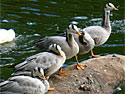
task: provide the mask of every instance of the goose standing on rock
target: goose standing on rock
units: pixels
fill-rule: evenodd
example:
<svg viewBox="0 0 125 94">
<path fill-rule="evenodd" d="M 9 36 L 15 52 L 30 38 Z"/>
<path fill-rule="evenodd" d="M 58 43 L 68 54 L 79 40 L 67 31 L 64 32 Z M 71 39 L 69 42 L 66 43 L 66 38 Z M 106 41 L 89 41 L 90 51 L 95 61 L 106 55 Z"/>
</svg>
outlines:
<svg viewBox="0 0 125 94">
<path fill-rule="evenodd" d="M 23 73 L 24 74 L 25 72 L 27 76 L 27 73 L 32 71 L 32 69 L 36 68 L 34 67 L 39 67 L 43 69 L 46 77 L 49 78 L 49 76 L 56 72 L 61 66 L 62 68 L 62 66 L 65 62 L 66 58 L 65 53 L 62 51 L 60 46 L 56 44 L 52 44 L 49 46 L 49 50 L 51 51 L 47 52 L 42 52 L 35 55 L 31 56 L 28 58 L 23 62 L 19 64 L 18 64 L 15 66 L 16 72 L 11 75 L 19 75 Z M 62 70 L 60 70 L 59 73 L 59 75 L 65 74 L 67 73 L 62 72 Z"/>
<path fill-rule="evenodd" d="M 48 87 L 50 87 L 49 84 L 49 83 L 46 79 L 45 81 L 44 73 L 42 68 L 38 68 L 36 67 L 37 68 L 33 69 L 32 73 L 32 77 L 28 76 L 21 75 L 19 76 L 10 77 L 9 79 L 5 81 L 0 83 L 0 94 L 43 94 L 47 92 L 48 90 L 52 90 L 53 89 Z"/>
<path fill-rule="evenodd" d="M 75 32 L 75 29 L 74 28 L 80 29 L 78 30 L 82 33 L 80 35 L 73 33 L 74 38 L 77 43 L 79 47 L 79 51 L 78 54 L 86 54 L 87 53 L 94 48 L 95 44 L 94 40 L 93 40 L 89 34 L 85 32 L 82 32 L 82 29 L 78 28 L 76 25 L 70 24 L 68 28 L 70 31 L 71 32 Z M 75 58 L 78 63 L 77 57 L 76 55 Z M 82 67 L 83 69 L 83 66 Z M 78 68 L 79 70 L 79 67 Z"/>
<path fill-rule="evenodd" d="M 95 43 L 91 36 L 87 33 L 81 29 L 78 30 L 82 33 L 78 36 L 78 35 L 74 33 L 73 35 L 75 39 L 75 40 L 77 43 L 79 47 L 79 53 L 77 54 L 85 54 L 89 52 L 90 50 L 94 48 L 95 44 Z M 75 25 L 71 24 L 71 26 L 70 24 L 68 28 L 72 31 L 75 30 L 72 28 L 79 28 Z"/>
<path fill-rule="evenodd" d="M 75 29 L 73 31 L 69 30 L 69 28 L 66 29 L 66 37 L 60 36 L 52 36 L 45 38 L 44 38 L 40 40 L 36 43 L 36 47 L 43 51 L 43 50 L 47 50 L 49 46 L 50 45 L 54 43 L 59 44 L 57 45 L 61 45 L 60 46 L 65 53 L 66 55 L 66 59 L 69 59 L 75 56 L 77 60 L 77 55 L 79 51 L 79 47 L 75 40 L 73 36 L 73 33 L 78 33 L 76 34 L 80 35 L 78 28 L 74 28 L 76 27 L 72 28 Z M 84 69 L 84 67 L 77 62 L 77 68 L 80 69 Z M 62 68 L 59 69 L 62 70 Z"/>
<path fill-rule="evenodd" d="M 15 33 L 13 29 L 5 30 L 7 29 L 0 29 L 0 44 L 7 42 L 8 42 L 12 41 L 15 37 Z"/>
<path fill-rule="evenodd" d="M 83 29 L 83 32 L 87 33 L 91 36 L 95 43 L 95 46 L 99 46 L 105 43 L 108 39 L 111 33 L 111 29 L 110 20 L 109 15 L 110 17 L 110 11 L 113 10 L 119 10 L 111 3 L 106 4 L 106 7 L 104 9 L 104 14 L 103 19 L 102 26 L 90 26 Z M 91 53 L 92 57 L 100 57 L 98 55 L 94 55 L 93 52 L 93 50 L 91 50 Z"/>
</svg>

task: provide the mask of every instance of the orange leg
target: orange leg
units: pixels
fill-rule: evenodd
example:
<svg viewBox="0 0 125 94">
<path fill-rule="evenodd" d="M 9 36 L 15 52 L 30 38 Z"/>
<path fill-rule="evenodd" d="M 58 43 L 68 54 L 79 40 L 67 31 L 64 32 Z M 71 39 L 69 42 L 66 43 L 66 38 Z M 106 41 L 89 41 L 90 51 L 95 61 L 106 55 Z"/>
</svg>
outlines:
<svg viewBox="0 0 125 94">
<path fill-rule="evenodd" d="M 61 75 L 66 76 L 68 75 L 68 74 L 64 72 L 62 72 L 62 66 L 59 70 L 59 75 L 63 76 Z"/>
<path fill-rule="evenodd" d="M 54 88 L 49 88 L 48 91 L 54 91 L 56 89 Z"/>
<path fill-rule="evenodd" d="M 98 58 L 100 56 L 98 55 L 94 55 L 93 50 L 91 50 L 91 56 L 94 58 Z"/>
<path fill-rule="evenodd" d="M 84 70 L 84 66 L 80 64 L 79 63 L 76 55 L 75 57 L 77 64 L 76 68 L 79 70 Z"/>
</svg>

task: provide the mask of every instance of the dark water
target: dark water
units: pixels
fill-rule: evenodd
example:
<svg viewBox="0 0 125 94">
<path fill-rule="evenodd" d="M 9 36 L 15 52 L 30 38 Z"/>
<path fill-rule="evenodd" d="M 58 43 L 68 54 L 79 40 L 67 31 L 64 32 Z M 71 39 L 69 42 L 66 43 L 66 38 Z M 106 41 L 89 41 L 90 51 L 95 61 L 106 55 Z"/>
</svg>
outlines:
<svg viewBox="0 0 125 94">
<path fill-rule="evenodd" d="M 112 2 L 118 9 L 120 10 L 111 12 L 112 16 L 111 17 L 112 33 L 108 41 L 103 45 L 94 49 L 95 54 L 103 55 L 112 54 L 119 54 L 123 55 L 125 54 L 125 50 L 124 37 L 125 32 L 124 21 L 125 23 L 124 16 L 124 1 L 122 0 L 69 0 L 19 0 L 1 0 L 0 3 L 0 28 L 9 29 L 14 29 L 16 33 L 16 40 L 13 42 L 0 45 L 0 67 L 1 71 L 0 72 L 1 76 L 1 80 L 4 80 L 11 76 L 10 75 L 12 71 L 12 69 L 8 69 L 8 66 L 14 63 L 18 63 L 23 61 L 28 57 L 39 52 L 38 50 L 37 50 L 33 47 L 36 41 L 46 36 L 59 35 L 61 35 L 56 31 L 64 31 L 69 24 L 76 24 L 78 27 L 83 28 L 87 26 L 96 25 L 101 25 L 102 20 L 103 8 L 104 7 L 106 3 Z M 83 55 L 79 55 L 79 61 L 87 60 L 90 55 L 90 53 Z M 66 66 L 75 63 L 75 59 L 73 58 L 71 59 L 66 61 L 65 67 Z M 8 47 L 9 45 L 9 48 L 5 48 Z"/>
<path fill-rule="evenodd" d="M 114 89 L 114 93 L 112 94 L 125 94 L 125 80 L 123 81 L 121 81 L 118 86 L 117 85 Z"/>
</svg>

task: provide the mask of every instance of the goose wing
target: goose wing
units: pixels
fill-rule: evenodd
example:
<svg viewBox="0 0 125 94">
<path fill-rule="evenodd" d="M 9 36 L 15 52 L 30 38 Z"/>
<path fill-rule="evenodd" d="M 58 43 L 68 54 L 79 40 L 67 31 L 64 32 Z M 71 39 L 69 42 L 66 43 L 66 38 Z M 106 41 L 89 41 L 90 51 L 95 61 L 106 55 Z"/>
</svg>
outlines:
<svg viewBox="0 0 125 94">
<path fill-rule="evenodd" d="M 69 59 L 76 55 L 79 51 L 79 49 L 78 45 L 74 39 L 73 35 L 71 33 L 70 35 L 69 33 L 68 38 L 59 36 L 54 36 L 46 38 L 44 38 L 36 43 L 36 47 L 43 51 L 44 50 L 48 50 L 48 48 L 51 44 L 55 44 L 60 45 L 60 46 L 65 53 L 67 59 Z"/>
<path fill-rule="evenodd" d="M 103 27 L 99 26 L 89 26 L 91 27 L 84 28 L 83 31 L 84 33 L 84 31 L 88 33 L 93 39 L 97 37 L 102 37 L 103 36 L 104 37 L 106 33 L 107 35 L 107 32 Z"/>
<path fill-rule="evenodd" d="M 40 40 L 36 43 L 36 47 L 43 51 L 45 50 L 49 50 L 48 49 L 51 44 L 55 44 L 60 45 L 63 50 L 64 46 L 65 48 L 69 48 L 69 46 L 67 42 L 65 37 L 59 36 L 50 36 L 52 37 L 47 37 Z"/>
<path fill-rule="evenodd" d="M 31 70 L 35 68 L 36 67 L 40 67 L 44 69 L 46 69 L 50 67 L 52 66 L 50 65 L 56 64 L 56 55 L 52 53 L 44 52 L 42 53 L 40 53 L 32 56 L 28 58 L 23 62 L 15 66 L 15 67 L 17 71 L 20 70 Z"/>
</svg>

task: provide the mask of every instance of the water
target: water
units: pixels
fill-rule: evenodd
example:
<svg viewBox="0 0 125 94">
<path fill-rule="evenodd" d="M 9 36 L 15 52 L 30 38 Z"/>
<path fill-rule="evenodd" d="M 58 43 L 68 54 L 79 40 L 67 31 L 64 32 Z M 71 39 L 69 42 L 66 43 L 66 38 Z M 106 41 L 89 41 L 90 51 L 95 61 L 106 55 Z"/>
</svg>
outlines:
<svg viewBox="0 0 125 94">
<path fill-rule="evenodd" d="M 114 93 L 112 94 L 125 94 L 125 80 L 123 81 L 121 81 L 118 86 L 117 85 L 114 89 Z"/>
<path fill-rule="evenodd" d="M 94 49 L 94 53 L 100 55 L 115 54 L 119 54 L 123 55 L 125 54 L 124 43 L 124 35 L 125 31 L 124 24 L 124 1 L 122 0 L 116 1 L 118 0 L 95 0 L 84 0 L 80 1 L 76 0 L 62 0 L 64 1 L 58 0 L 48 0 L 44 1 L 38 0 L 1 0 L 0 3 L 0 27 L 6 29 L 14 29 L 16 33 L 16 40 L 13 42 L 0 45 L 0 55 L 1 59 L 0 64 L 1 73 L 0 71 L 1 76 L 1 80 L 4 80 L 8 78 L 13 70 L 12 69 L 8 69 L 8 66 L 12 64 L 21 62 L 25 60 L 28 57 L 39 52 L 38 50 L 34 49 L 33 45 L 34 46 L 35 42 L 42 38 L 46 36 L 58 35 L 62 35 L 56 32 L 59 31 L 64 31 L 69 24 L 76 24 L 78 27 L 83 28 L 87 26 L 97 25 L 101 25 L 102 20 L 103 8 L 104 7 L 106 3 L 112 2 L 115 6 L 117 6 L 119 10 L 111 12 L 113 16 L 111 17 L 112 33 L 109 39 L 104 45 L 97 47 Z M 80 62 L 81 61 L 88 59 L 90 55 L 90 53 L 87 54 L 78 56 Z M 66 62 L 65 66 L 76 63 L 74 58 L 71 59 L 66 61 Z"/>
</svg>

